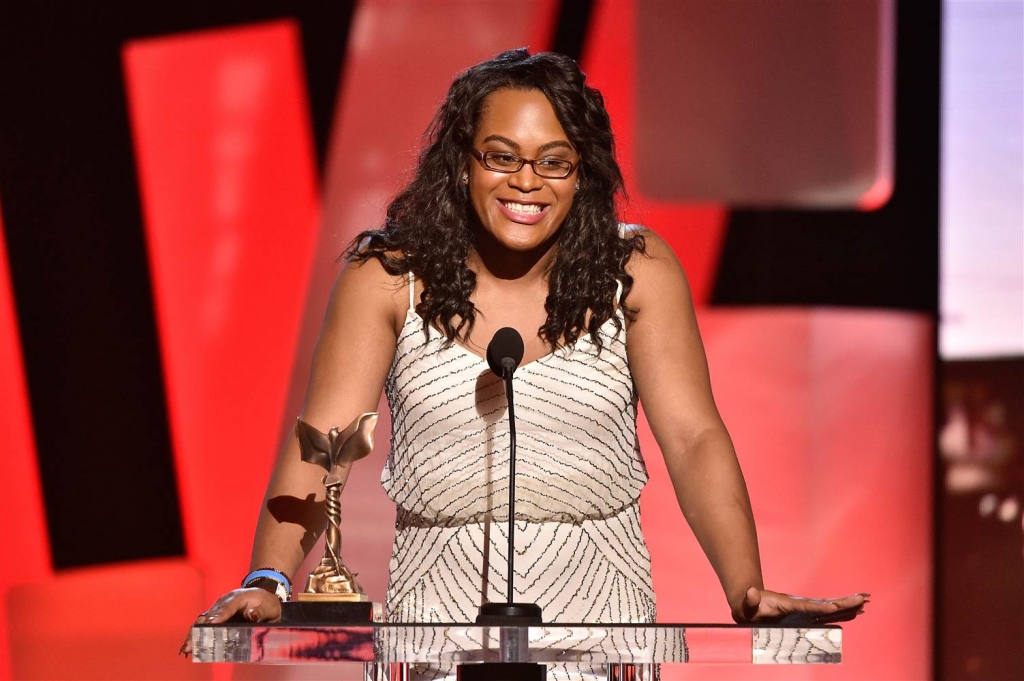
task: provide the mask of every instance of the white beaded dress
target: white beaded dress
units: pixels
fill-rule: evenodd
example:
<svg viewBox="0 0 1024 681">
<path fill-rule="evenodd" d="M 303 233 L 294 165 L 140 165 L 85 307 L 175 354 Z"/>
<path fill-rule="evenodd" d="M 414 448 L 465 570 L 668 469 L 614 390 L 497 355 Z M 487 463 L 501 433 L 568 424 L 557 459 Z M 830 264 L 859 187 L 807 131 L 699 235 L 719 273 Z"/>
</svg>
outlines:
<svg viewBox="0 0 1024 681">
<path fill-rule="evenodd" d="M 637 396 L 626 357 L 625 336 L 610 319 L 599 329 L 604 344 L 599 354 L 589 335 L 515 370 L 515 406 L 517 433 L 514 601 L 539 603 L 546 623 L 653 623 L 656 615 L 649 554 L 641 532 L 638 500 L 647 477 L 636 434 Z M 505 602 L 507 593 L 509 429 L 503 384 L 482 358 L 455 343 L 445 348 L 444 337 L 434 328 L 425 331 L 412 303 L 413 282 L 410 276 L 410 304 L 385 388 L 392 415 L 391 449 L 382 476 L 382 486 L 398 508 L 386 608 L 389 622 L 473 622 L 481 602 Z M 592 679 L 600 670 L 550 667 L 551 679 Z M 454 678 L 454 670 L 444 666 L 415 669 L 417 679 Z"/>
</svg>

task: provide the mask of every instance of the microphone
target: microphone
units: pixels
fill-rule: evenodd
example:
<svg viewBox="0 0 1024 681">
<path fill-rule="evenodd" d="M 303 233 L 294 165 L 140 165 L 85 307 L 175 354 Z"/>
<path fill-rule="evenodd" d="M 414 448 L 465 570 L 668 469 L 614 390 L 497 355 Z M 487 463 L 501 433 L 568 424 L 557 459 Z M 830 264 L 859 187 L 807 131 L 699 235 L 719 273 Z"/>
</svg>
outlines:
<svg viewBox="0 0 1024 681">
<path fill-rule="evenodd" d="M 507 625 L 512 624 L 540 624 L 542 620 L 541 607 L 532 603 L 514 603 L 515 509 L 515 486 L 516 434 L 512 383 L 513 373 L 524 357 L 524 343 L 521 335 L 514 328 L 505 327 L 498 330 L 487 347 L 486 356 L 489 367 L 495 374 L 503 379 L 507 399 L 510 433 L 509 513 L 507 579 L 508 590 L 506 604 L 486 603 L 480 605 L 477 624 Z"/>
<path fill-rule="evenodd" d="M 524 356 L 524 341 L 517 330 L 508 326 L 498 330 L 493 337 L 486 350 L 486 358 L 489 366 L 496 375 L 504 379 L 510 378 Z"/>
</svg>

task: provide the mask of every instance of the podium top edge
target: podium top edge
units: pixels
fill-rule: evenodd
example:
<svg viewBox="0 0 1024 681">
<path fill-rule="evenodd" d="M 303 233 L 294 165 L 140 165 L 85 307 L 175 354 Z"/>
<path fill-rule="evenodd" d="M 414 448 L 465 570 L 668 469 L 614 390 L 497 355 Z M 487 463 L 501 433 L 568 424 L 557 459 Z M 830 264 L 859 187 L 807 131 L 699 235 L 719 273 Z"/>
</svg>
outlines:
<svg viewBox="0 0 1024 681">
<path fill-rule="evenodd" d="M 790 626 L 768 623 L 753 623 L 739 624 L 717 623 L 577 623 L 566 622 L 533 624 L 478 624 L 474 622 L 342 622 L 331 624 L 315 624 L 255 622 L 238 622 L 230 621 L 224 623 L 198 624 L 191 627 L 196 630 L 217 629 L 261 628 L 296 629 L 322 629 L 326 627 L 344 629 L 442 628 L 485 629 L 503 628 L 508 629 L 639 629 L 740 630 L 769 630 L 803 632 L 815 630 L 842 630 L 841 626 L 833 624 L 824 624 L 809 626 Z"/>
</svg>

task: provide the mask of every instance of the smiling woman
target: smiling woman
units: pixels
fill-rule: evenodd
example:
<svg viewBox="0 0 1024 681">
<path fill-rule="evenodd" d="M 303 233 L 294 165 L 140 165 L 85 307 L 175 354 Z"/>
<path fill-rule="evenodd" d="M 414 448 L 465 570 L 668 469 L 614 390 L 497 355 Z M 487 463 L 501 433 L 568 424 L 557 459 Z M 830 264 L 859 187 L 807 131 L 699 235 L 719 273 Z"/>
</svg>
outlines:
<svg viewBox="0 0 1024 681">
<path fill-rule="evenodd" d="M 357 261 L 378 258 L 388 272 L 397 276 L 412 270 L 423 286 L 417 312 L 451 341 L 471 342 L 479 311 L 484 309 L 478 277 L 494 274 L 506 283 L 536 280 L 523 274 L 545 272 L 538 314 L 529 322 L 538 321 L 539 339 L 550 347 L 570 343 L 585 332 L 600 346 L 599 328 L 609 319 L 619 328 L 614 312 L 632 288 L 632 276 L 625 266 L 632 253 L 644 250 L 644 237 L 638 232 L 621 237 L 614 201 L 624 185 L 615 157 L 611 125 L 600 92 L 589 87 L 574 60 L 550 52 L 531 56 L 524 50 L 513 50 L 467 70 L 454 81 L 432 124 L 429 143 L 421 154 L 416 177 L 389 207 L 385 228 L 361 233 L 350 255 Z M 488 259 L 484 272 L 473 264 L 478 258 Z M 532 332 L 527 339 L 527 357 L 531 352 Z M 493 324 L 485 324 L 481 331 L 494 331 Z M 567 175 L 562 162 L 571 164 Z M 623 295 L 615 301 L 620 284 Z"/>
<path fill-rule="evenodd" d="M 577 156 L 545 95 L 537 90 L 501 89 L 486 98 L 474 141 L 474 154 L 481 162 L 469 165 L 467 182 L 471 201 L 479 226 L 476 242 L 476 252 L 497 250 L 501 258 L 508 258 L 503 249 L 525 254 L 545 269 L 553 255 L 555 238 L 571 208 L 575 192 L 572 174 Z M 543 177 L 535 164 L 543 164 L 541 173 L 549 173 L 554 169 L 557 177 Z M 518 153 L 526 153 L 539 160 L 524 161 Z M 571 174 L 565 174 L 562 164 L 566 164 Z"/>
<path fill-rule="evenodd" d="M 646 623 L 656 619 L 649 558 L 640 525 L 638 499 L 648 476 L 635 431 L 639 399 L 666 461 L 680 507 L 718 574 L 732 615 L 739 622 L 772 620 L 797 611 L 828 618 L 851 616 L 866 602 L 862 594 L 829 601 L 796 598 L 763 588 L 753 517 L 733 446 L 716 408 L 686 278 L 673 253 L 655 233 L 618 224 L 614 208 L 622 183 L 603 100 L 568 57 L 514 50 L 471 68 L 456 79 L 434 121 L 413 181 L 392 201 L 382 228 L 363 232 L 353 243 L 331 299 L 315 355 L 302 420 L 325 432 L 375 408 L 383 389 L 392 411 L 391 450 L 381 479 L 397 508 L 397 520 L 386 607 L 393 622 L 470 622 L 482 604 L 507 600 L 540 605 L 545 622 Z M 260 586 L 226 593 L 204 616 L 217 623 L 240 611 L 252 621 L 280 618 L 279 593 L 305 557 L 305 530 L 322 531 L 320 471 L 303 463 L 291 437 L 281 452 L 261 515 L 251 562 Z M 504 326 L 520 330 L 525 346 L 516 396 L 518 432 L 515 517 L 508 504 L 510 450 L 504 391 L 481 355 L 495 332 Z M 552 679 L 605 679 L 603 669 L 562 664 L 550 670 Z M 514 521 L 517 560 L 514 587 L 505 569 L 506 542 Z M 453 678 L 452 668 L 417 669 L 416 679 Z M 305 510 L 287 519 L 273 515 L 282 498 Z M 349 469 L 338 467 L 343 485 Z"/>
</svg>

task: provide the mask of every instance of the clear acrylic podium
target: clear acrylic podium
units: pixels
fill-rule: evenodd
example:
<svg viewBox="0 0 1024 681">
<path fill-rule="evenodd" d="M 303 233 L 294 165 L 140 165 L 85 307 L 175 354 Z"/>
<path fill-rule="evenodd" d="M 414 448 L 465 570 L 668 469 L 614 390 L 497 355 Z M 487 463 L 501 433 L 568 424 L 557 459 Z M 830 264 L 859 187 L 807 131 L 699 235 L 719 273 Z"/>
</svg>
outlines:
<svg viewBox="0 0 1024 681">
<path fill-rule="evenodd" d="M 194 661 L 275 664 L 314 663 L 362 663 L 367 681 L 404 681 L 417 666 L 449 667 L 480 662 L 534 662 L 582 668 L 612 681 L 649 681 L 655 678 L 654 665 L 662 663 L 715 664 L 839 664 L 842 656 L 842 629 L 834 625 L 811 628 L 704 624 L 608 625 L 547 624 L 528 626 L 487 626 L 471 624 L 369 624 L 318 626 L 230 624 L 193 626 L 191 633 Z"/>
</svg>

